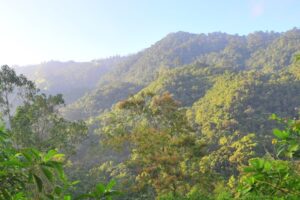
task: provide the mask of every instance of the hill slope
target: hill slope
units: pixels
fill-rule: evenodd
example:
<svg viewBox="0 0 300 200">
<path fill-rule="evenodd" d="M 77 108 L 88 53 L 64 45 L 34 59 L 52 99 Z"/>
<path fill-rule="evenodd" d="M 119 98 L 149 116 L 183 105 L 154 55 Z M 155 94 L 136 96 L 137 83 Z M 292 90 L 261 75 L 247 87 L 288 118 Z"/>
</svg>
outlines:
<svg viewBox="0 0 300 200">
<path fill-rule="evenodd" d="M 96 116 L 106 109 L 110 109 L 114 102 L 122 99 L 115 99 L 109 103 L 106 98 L 102 98 L 103 94 L 100 88 L 107 88 L 107 85 L 115 84 L 122 85 L 135 85 L 135 91 L 152 84 L 158 78 L 160 74 L 173 68 L 180 68 L 192 64 L 201 68 L 208 66 L 214 67 L 215 72 L 211 70 L 211 74 L 218 73 L 222 73 L 227 70 L 234 71 L 248 71 L 254 69 L 265 71 L 275 71 L 285 67 L 292 62 L 293 55 L 300 50 L 300 32 L 297 28 L 284 33 L 264 32 L 258 32 L 245 36 L 231 35 L 223 33 L 201 34 L 191 34 L 183 32 L 174 33 L 170 34 L 149 48 L 134 55 L 128 56 L 121 62 L 114 66 L 113 70 L 102 77 L 96 89 L 91 92 L 86 94 L 83 98 L 67 107 L 64 111 L 65 115 L 73 119 L 82 119 L 80 113 L 84 110 L 92 110 L 92 113 L 86 112 L 84 116 Z M 197 90 L 192 94 L 196 96 L 188 102 L 183 102 L 184 105 L 189 105 L 195 101 L 200 95 Z M 119 92 L 119 88 L 113 87 L 109 93 L 113 96 Z M 187 91 L 185 83 L 180 83 L 183 85 L 176 85 Z M 173 80 L 174 84 L 180 84 L 175 80 Z M 88 103 L 90 108 L 85 108 Z M 128 92 L 127 96 L 132 93 Z"/>
</svg>

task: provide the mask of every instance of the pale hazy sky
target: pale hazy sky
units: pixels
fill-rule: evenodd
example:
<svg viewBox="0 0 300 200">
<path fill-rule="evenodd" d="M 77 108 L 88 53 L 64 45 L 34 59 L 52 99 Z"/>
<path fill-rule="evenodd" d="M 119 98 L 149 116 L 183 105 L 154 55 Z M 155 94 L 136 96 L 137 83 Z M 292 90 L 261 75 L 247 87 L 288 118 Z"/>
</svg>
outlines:
<svg viewBox="0 0 300 200">
<path fill-rule="evenodd" d="M 300 0 L 294 0 L 165 0 L 0 0 L 0 64 L 17 64 L 21 65 L 38 63 L 50 60 L 58 60 L 65 61 L 69 60 L 84 61 L 111 56 L 119 54 L 124 55 L 136 52 L 153 44 L 170 32 L 183 31 L 198 33 L 205 33 L 219 31 L 230 33 L 246 34 L 258 30 L 272 30 L 281 32 L 296 27 L 300 27 Z"/>
</svg>

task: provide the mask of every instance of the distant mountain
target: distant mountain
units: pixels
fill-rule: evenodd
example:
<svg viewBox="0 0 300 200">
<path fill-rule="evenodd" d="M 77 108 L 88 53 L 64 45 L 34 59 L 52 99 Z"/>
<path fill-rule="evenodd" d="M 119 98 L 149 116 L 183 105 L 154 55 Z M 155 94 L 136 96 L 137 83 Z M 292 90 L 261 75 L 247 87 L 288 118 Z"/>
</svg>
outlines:
<svg viewBox="0 0 300 200">
<path fill-rule="evenodd" d="M 34 80 L 37 85 L 43 92 L 51 94 L 61 93 L 64 94 L 65 99 L 67 103 L 71 103 L 84 95 L 85 93 L 94 89 L 97 84 L 105 74 L 112 70 L 116 63 L 120 62 L 124 59 L 121 57 L 111 57 L 111 58 L 100 60 L 96 60 L 89 62 L 73 62 L 75 61 L 63 62 L 55 61 L 45 62 L 37 65 L 33 65 L 20 67 L 14 67 L 17 73 L 25 75 L 32 80 Z"/>
<path fill-rule="evenodd" d="M 95 116 L 104 110 L 110 108 L 117 99 L 114 99 L 108 104 L 99 89 L 111 84 L 117 83 L 117 85 L 128 84 L 135 85 L 135 90 L 148 86 L 153 81 L 162 73 L 173 68 L 180 68 L 193 63 L 201 67 L 206 66 L 213 66 L 218 69 L 225 68 L 232 70 L 250 70 L 256 68 L 265 68 L 266 66 L 261 65 L 261 59 L 265 59 L 264 63 L 276 64 L 275 68 L 282 65 L 282 61 L 271 59 L 268 56 L 260 57 L 262 51 L 271 55 L 273 50 L 277 54 L 286 54 L 284 59 L 290 60 L 292 56 L 299 48 L 299 43 L 295 42 L 293 38 L 300 37 L 299 30 L 295 29 L 285 33 L 265 32 L 256 32 L 246 36 L 232 35 L 224 33 L 198 34 L 192 34 L 184 32 L 171 33 L 150 47 L 136 54 L 124 58 L 123 62 L 117 63 L 113 70 L 106 74 L 99 83 L 97 89 L 85 95 L 82 99 L 69 105 L 64 113 L 72 119 L 79 119 L 83 116 Z M 292 44 L 289 49 L 280 49 L 281 40 L 288 40 Z M 118 92 L 119 88 L 113 87 L 109 93 L 111 95 Z M 269 50 L 273 45 L 276 49 Z M 284 66 L 289 62 L 284 61 Z M 195 97 L 200 96 L 196 92 Z M 190 99 L 190 104 L 194 101 Z M 185 84 L 180 87 L 185 87 Z M 87 111 L 92 110 L 92 112 Z"/>
<path fill-rule="evenodd" d="M 287 67 L 292 61 L 293 55 L 300 51 L 300 29 L 293 29 L 284 33 L 266 32 L 255 32 L 245 36 L 232 35 L 224 33 L 194 34 L 183 32 L 172 33 L 145 50 L 132 55 L 112 58 L 83 63 L 69 62 L 64 63 L 58 62 L 50 62 L 35 66 L 29 66 L 18 70 L 36 81 L 39 87 L 50 93 L 63 93 L 69 105 L 61 111 L 70 119 L 86 119 L 97 115 L 110 108 L 116 102 L 138 92 L 144 88 L 151 88 L 155 91 L 169 91 L 175 94 L 184 106 L 190 106 L 205 94 L 214 83 L 209 77 L 216 77 L 227 72 L 236 73 L 254 70 L 264 72 L 274 72 Z M 194 73 L 198 74 L 194 79 L 189 76 Z M 189 98 L 184 97 L 189 94 Z"/>
</svg>

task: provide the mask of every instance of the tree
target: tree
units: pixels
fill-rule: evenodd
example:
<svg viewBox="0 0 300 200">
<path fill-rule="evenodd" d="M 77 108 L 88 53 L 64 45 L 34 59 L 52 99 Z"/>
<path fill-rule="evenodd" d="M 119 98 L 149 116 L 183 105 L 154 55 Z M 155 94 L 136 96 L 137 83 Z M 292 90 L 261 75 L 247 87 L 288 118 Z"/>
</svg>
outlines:
<svg viewBox="0 0 300 200">
<path fill-rule="evenodd" d="M 17 75 L 15 71 L 7 66 L 8 65 L 5 65 L 1 67 L 0 76 L 0 108 L 3 113 L 8 119 L 9 125 L 11 124 L 12 114 L 12 110 L 13 106 L 17 106 L 12 103 L 19 104 L 16 101 L 20 100 L 27 101 L 33 97 L 33 96 L 36 92 L 37 91 L 33 82 L 27 79 L 25 76 L 21 75 Z"/>
<path fill-rule="evenodd" d="M 104 142 L 115 147 L 121 147 L 125 144 L 129 148 L 130 156 L 127 161 L 124 162 L 127 168 L 136 181 L 136 189 L 141 189 L 147 187 L 154 188 L 157 194 L 162 194 L 171 192 L 174 196 L 189 191 L 195 182 L 195 180 L 199 178 L 198 163 L 203 153 L 203 143 L 200 141 L 195 132 L 190 126 L 185 116 L 185 109 L 179 109 L 179 103 L 173 99 L 170 93 L 165 93 L 161 95 L 154 95 L 150 93 L 143 93 L 139 96 L 130 98 L 117 104 L 115 110 L 102 119 L 103 131 L 105 138 Z"/>
<path fill-rule="evenodd" d="M 44 94 L 39 95 L 35 95 L 31 102 L 26 102 L 24 105 L 17 108 L 15 115 L 12 119 L 12 132 L 15 143 L 22 147 L 34 147 L 42 151 L 47 151 L 51 149 L 58 149 L 69 155 L 74 152 L 77 146 L 87 134 L 87 128 L 84 122 L 80 121 L 76 122 L 69 122 L 59 115 L 59 109 L 64 105 L 64 101 L 61 95 L 51 96 L 47 96 Z"/>
</svg>

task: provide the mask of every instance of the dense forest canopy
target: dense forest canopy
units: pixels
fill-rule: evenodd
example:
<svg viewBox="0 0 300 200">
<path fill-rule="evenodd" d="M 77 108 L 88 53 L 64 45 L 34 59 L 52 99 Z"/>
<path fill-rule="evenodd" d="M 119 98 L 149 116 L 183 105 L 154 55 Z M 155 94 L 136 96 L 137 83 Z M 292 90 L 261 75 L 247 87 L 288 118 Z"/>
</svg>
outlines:
<svg viewBox="0 0 300 200">
<path fill-rule="evenodd" d="M 222 33 L 200 34 L 192 34 L 184 32 L 179 32 L 170 34 L 150 47 L 136 54 L 125 57 L 121 60 L 110 66 L 112 70 L 100 78 L 93 91 L 87 93 L 72 104 L 68 105 L 64 112 L 65 116 L 71 119 L 86 119 L 92 116 L 96 116 L 106 109 L 110 109 L 115 102 L 124 99 L 119 94 L 120 89 L 127 92 L 127 95 L 133 94 L 160 78 L 165 73 L 184 67 L 192 65 L 196 68 L 206 68 L 206 70 L 211 70 L 210 74 L 213 75 L 227 71 L 246 71 L 257 70 L 261 72 L 275 72 L 285 68 L 293 62 L 293 57 L 300 49 L 299 44 L 300 30 L 296 29 L 291 30 L 283 33 L 267 32 L 256 32 L 246 36 L 232 35 Z M 108 93 L 110 97 L 115 100 L 108 102 L 102 95 Z M 200 87 L 197 84 L 193 85 L 189 85 L 189 87 Z M 193 104 L 196 100 L 185 100 Z M 126 90 L 123 85 L 128 85 Z M 180 99 L 184 105 L 186 103 Z M 185 87 L 186 91 L 190 88 Z M 177 83 L 178 85 L 183 79 Z M 197 95 L 196 91 L 193 95 Z"/>
<path fill-rule="evenodd" d="M 300 173 L 299 169 L 300 147 L 299 139 L 300 131 L 299 117 L 300 109 L 300 30 L 295 28 L 284 33 L 268 32 L 255 32 L 245 36 L 222 33 L 194 34 L 183 32 L 172 33 L 145 50 L 128 56 L 111 58 L 82 63 L 53 61 L 34 66 L 19 67 L 15 70 L 7 66 L 2 67 L 0 73 L 0 95 L 1 115 L 6 124 L 0 128 L 0 199 L 158 199 L 162 200 L 241 199 L 300 199 Z"/>
</svg>

